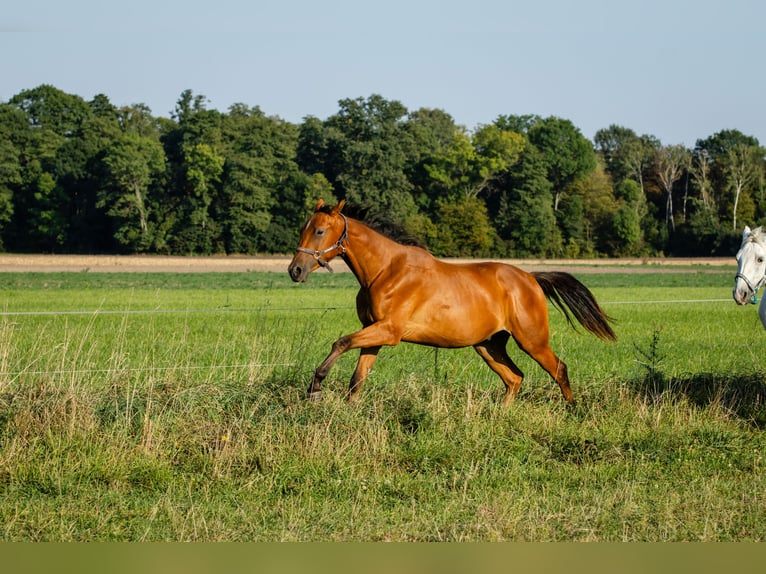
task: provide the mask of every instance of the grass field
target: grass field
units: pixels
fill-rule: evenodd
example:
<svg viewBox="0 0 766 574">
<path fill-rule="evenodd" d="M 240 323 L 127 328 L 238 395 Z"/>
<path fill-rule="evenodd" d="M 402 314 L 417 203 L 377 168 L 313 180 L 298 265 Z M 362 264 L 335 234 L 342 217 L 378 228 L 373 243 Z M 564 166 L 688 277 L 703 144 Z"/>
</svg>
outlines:
<svg viewBox="0 0 766 574">
<path fill-rule="evenodd" d="M 754 307 L 737 307 L 731 299 L 732 274 L 693 271 L 580 275 L 615 321 L 619 342 L 610 345 L 567 327 L 560 313 L 551 311 L 553 349 L 567 362 L 577 405 L 568 408 L 549 376 L 514 348 L 509 351 L 527 376 L 517 401 L 508 411 L 499 407 L 503 386 L 472 350 L 437 350 L 405 344 L 382 351 L 357 405 L 346 405 L 344 395 L 357 353 L 341 357 L 325 383 L 322 403 L 304 401 L 305 387 L 335 338 L 358 328 L 353 308 L 356 285 L 352 275 L 315 273 L 306 285 L 293 285 L 285 274 L 261 273 L 2 273 L 0 342 L 0 539 L 34 541 L 107 540 L 241 540 L 572 541 L 765 540 L 766 522 L 764 333 Z"/>
</svg>

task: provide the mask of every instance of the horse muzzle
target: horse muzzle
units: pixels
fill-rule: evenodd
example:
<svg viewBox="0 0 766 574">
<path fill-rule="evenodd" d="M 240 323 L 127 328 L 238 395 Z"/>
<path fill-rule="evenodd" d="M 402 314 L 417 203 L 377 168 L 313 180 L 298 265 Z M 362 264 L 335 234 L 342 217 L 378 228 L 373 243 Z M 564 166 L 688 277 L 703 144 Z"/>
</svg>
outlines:
<svg viewBox="0 0 766 574">
<path fill-rule="evenodd" d="M 301 283 L 306 281 L 314 265 L 314 261 L 300 261 L 306 258 L 296 255 L 293 259 L 288 268 L 288 272 L 292 280 L 297 283 Z"/>
<path fill-rule="evenodd" d="M 733 298 L 735 302 L 739 305 L 744 305 L 750 302 L 752 297 L 752 293 L 747 288 L 739 289 L 735 287 L 733 294 Z"/>
<path fill-rule="evenodd" d="M 750 286 L 746 284 L 746 282 L 738 279 L 735 284 L 732 295 L 735 302 L 739 305 L 745 305 L 753 301 L 754 292 Z"/>
</svg>

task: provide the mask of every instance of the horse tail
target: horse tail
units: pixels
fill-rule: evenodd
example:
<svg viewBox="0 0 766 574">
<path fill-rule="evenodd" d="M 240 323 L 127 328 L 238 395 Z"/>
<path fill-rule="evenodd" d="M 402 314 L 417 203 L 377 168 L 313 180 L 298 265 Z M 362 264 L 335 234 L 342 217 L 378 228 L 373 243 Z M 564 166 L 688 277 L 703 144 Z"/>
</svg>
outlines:
<svg viewBox="0 0 766 574">
<path fill-rule="evenodd" d="M 563 272 L 532 272 L 533 276 L 542 289 L 545 296 L 561 310 L 570 325 L 575 328 L 569 310 L 585 329 L 599 338 L 606 341 L 615 341 L 617 337 L 608 322 L 614 320 L 601 309 L 591 291 L 571 274 Z"/>
</svg>

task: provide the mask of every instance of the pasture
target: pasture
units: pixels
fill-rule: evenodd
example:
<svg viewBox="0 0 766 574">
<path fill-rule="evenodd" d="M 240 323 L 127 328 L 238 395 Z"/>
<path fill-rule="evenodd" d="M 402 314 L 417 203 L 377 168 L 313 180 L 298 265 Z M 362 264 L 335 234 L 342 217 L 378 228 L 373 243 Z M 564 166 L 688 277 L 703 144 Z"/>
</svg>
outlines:
<svg viewBox="0 0 766 574">
<path fill-rule="evenodd" d="M 609 344 L 567 326 L 561 313 L 551 309 L 552 348 L 567 362 L 576 404 L 568 407 L 551 378 L 512 345 L 508 351 L 527 376 L 512 407 L 501 408 L 502 384 L 472 349 L 441 350 L 404 344 L 382 350 L 357 404 L 347 405 L 343 397 L 358 353 L 343 355 L 324 382 L 324 401 L 315 404 L 303 398 L 312 373 L 337 336 L 356 330 L 353 275 L 316 272 L 306 285 L 293 285 L 286 273 L 1 273 L 0 369 L 0 538 L 7 541 L 337 541 L 689 541 L 766 540 L 765 407 L 764 333 L 754 306 L 738 307 L 731 299 L 734 269 L 578 275 L 616 322 L 617 342 Z"/>
</svg>

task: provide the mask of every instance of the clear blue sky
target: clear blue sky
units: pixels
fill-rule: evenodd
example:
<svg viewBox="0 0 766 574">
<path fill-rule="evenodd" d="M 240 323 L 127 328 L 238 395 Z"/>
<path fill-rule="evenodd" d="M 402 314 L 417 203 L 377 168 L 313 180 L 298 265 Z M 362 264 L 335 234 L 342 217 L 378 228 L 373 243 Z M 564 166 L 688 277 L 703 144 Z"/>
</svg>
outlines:
<svg viewBox="0 0 766 574">
<path fill-rule="evenodd" d="M 183 89 L 208 97 L 208 108 L 226 111 L 233 102 L 260 107 L 264 112 L 297 123 L 309 115 L 324 119 L 338 111 L 338 100 L 376 95 L 401 101 L 411 112 L 421 107 L 440 108 L 470 130 L 503 114 L 553 115 L 571 120 L 589 139 L 600 129 L 615 124 L 658 137 L 662 143 L 690 145 L 723 129 L 737 129 L 766 143 L 766 3 L 761 0 L 384 0 L 222 0 L 201 2 L 196 0 L 27 0 L 5 3 L 0 13 L 0 101 L 44 83 L 88 99 L 101 92 L 117 105 L 145 103 L 156 116 L 169 116 Z"/>
</svg>

